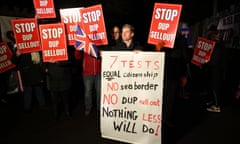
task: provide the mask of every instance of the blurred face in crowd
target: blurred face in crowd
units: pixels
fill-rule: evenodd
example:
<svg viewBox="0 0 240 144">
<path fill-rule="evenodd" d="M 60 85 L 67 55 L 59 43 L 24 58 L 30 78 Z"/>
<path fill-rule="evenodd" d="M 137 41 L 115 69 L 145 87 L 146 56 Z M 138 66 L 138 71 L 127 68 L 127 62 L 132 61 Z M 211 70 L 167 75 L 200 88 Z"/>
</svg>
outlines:
<svg viewBox="0 0 240 144">
<path fill-rule="evenodd" d="M 220 32 L 218 31 L 210 31 L 208 32 L 209 38 L 209 39 L 214 40 L 219 40 L 220 38 Z"/>
<path fill-rule="evenodd" d="M 134 35 L 134 33 L 131 29 L 131 27 L 127 26 L 123 26 L 122 31 L 122 40 L 125 41 L 131 41 Z"/>
<path fill-rule="evenodd" d="M 115 26 L 114 26 L 111 33 L 112 35 L 112 39 L 117 40 L 120 38 L 120 31 L 119 27 Z"/>
<path fill-rule="evenodd" d="M 211 40 L 219 40 L 220 38 L 220 32 L 221 31 L 217 30 L 217 26 L 213 25 L 211 25 L 208 30 L 207 33 L 207 37 Z"/>
</svg>

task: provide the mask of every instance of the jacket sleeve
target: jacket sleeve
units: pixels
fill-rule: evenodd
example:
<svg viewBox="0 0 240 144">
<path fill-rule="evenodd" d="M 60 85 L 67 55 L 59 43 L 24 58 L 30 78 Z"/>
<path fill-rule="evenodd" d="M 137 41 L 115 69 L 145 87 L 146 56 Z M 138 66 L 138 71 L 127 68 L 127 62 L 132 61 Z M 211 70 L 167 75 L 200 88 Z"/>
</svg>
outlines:
<svg viewBox="0 0 240 144">
<path fill-rule="evenodd" d="M 74 56 L 76 60 L 80 60 L 82 56 L 82 52 L 78 50 L 75 50 L 74 52 Z"/>
</svg>

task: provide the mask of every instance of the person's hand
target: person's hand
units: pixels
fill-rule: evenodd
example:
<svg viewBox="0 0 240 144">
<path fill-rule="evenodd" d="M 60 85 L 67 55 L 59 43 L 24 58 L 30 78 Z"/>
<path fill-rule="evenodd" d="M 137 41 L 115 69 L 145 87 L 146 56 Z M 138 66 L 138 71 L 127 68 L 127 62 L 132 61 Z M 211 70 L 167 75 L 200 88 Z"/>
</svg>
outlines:
<svg viewBox="0 0 240 144">
<path fill-rule="evenodd" d="M 188 81 L 186 76 L 182 76 L 180 79 L 180 80 L 182 87 L 185 87 L 186 86 Z"/>
<path fill-rule="evenodd" d="M 204 63 L 208 63 L 209 61 L 209 59 L 205 59 L 204 62 Z"/>
<path fill-rule="evenodd" d="M 158 51 L 162 51 L 160 50 L 164 47 L 165 43 L 164 41 L 162 41 L 158 42 L 155 46 L 155 50 Z"/>
<path fill-rule="evenodd" d="M 16 52 L 16 56 L 20 56 L 21 54 L 21 53 L 17 48 Z"/>
<path fill-rule="evenodd" d="M 81 56 L 81 52 L 79 50 L 75 50 L 74 52 L 74 56 L 76 60 L 80 60 Z"/>
<path fill-rule="evenodd" d="M 141 52 L 141 50 L 133 50 L 134 54 L 135 52 L 136 54 Z"/>
<path fill-rule="evenodd" d="M 57 61 L 55 61 L 55 60 L 51 58 L 48 62 L 51 63 L 57 63 Z"/>
<path fill-rule="evenodd" d="M 102 57 L 102 50 L 99 50 L 99 57 Z"/>
</svg>

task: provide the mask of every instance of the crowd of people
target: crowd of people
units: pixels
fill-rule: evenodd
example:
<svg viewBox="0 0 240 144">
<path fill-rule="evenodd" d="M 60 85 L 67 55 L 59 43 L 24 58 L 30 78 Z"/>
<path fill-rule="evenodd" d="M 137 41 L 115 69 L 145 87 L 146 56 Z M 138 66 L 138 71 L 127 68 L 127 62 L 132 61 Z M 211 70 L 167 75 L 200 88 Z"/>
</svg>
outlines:
<svg viewBox="0 0 240 144">
<path fill-rule="evenodd" d="M 27 112 L 31 112 L 34 98 L 35 96 L 40 108 L 46 107 L 46 96 L 49 92 L 51 99 L 51 103 L 54 119 L 60 119 L 62 109 L 66 117 L 71 118 L 72 114 L 72 109 L 70 98 L 74 80 L 73 69 L 75 62 L 82 63 L 77 65 L 80 70 L 78 74 L 81 75 L 82 79 L 83 88 L 78 95 L 83 96 L 84 101 L 85 115 L 88 116 L 94 107 L 99 111 L 100 107 L 101 83 L 101 57 L 95 58 L 81 51 L 77 51 L 72 47 L 68 47 L 73 52 L 69 52 L 70 57 L 68 61 L 55 61 L 44 63 L 41 58 L 41 52 L 35 52 L 24 54 L 19 53 L 19 52 L 15 46 L 14 51 L 13 61 L 17 66 L 20 71 L 24 90 L 23 91 L 23 96 L 24 110 Z M 164 43 L 160 41 L 155 47 L 155 51 L 165 52 L 164 86 L 163 95 L 163 101 L 162 122 L 166 129 L 170 129 L 174 131 L 176 123 L 175 119 L 176 109 L 176 98 L 186 98 L 186 94 L 186 87 L 192 79 L 189 78 L 189 68 L 192 53 L 188 53 L 189 48 L 192 48 L 192 44 L 186 37 L 184 32 L 190 29 L 179 29 L 175 38 L 174 48 L 170 48 L 164 47 Z M 208 39 L 216 41 L 216 45 L 212 54 L 211 60 L 205 63 L 199 70 L 204 72 L 204 76 L 210 82 L 206 82 L 206 88 L 209 95 L 214 97 L 205 103 L 212 104 L 205 109 L 211 112 L 221 112 L 221 98 L 224 75 L 224 45 L 221 41 L 221 37 L 219 36 L 219 32 L 215 26 L 211 26 L 208 30 Z M 134 39 L 135 31 L 134 26 L 130 24 L 125 24 L 121 27 L 116 25 L 111 28 L 108 46 L 99 47 L 101 54 L 101 50 L 122 51 L 144 51 L 146 48 L 138 41 Z M 5 103 L 6 94 L 7 90 L 5 82 L 7 81 L 9 74 L 5 73 L 1 75 L 1 101 Z M 191 93 L 191 86 L 187 90 L 187 91 Z M 174 135 L 170 135 L 168 140 L 175 140 L 170 138 Z M 170 144 L 175 142 L 166 142 Z"/>
</svg>

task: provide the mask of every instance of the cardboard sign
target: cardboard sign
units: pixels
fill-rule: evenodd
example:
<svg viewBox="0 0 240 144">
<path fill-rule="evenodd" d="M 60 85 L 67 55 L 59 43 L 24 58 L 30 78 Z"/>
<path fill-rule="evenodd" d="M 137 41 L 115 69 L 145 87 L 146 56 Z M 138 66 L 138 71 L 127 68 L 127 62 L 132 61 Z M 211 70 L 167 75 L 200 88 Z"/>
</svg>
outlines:
<svg viewBox="0 0 240 144">
<path fill-rule="evenodd" d="M 65 26 L 67 37 L 67 44 L 70 45 L 75 45 L 76 30 L 77 25 L 81 22 L 81 18 L 80 9 L 83 9 L 81 8 L 70 8 L 66 9 L 60 9 L 61 22 L 65 24 Z"/>
<path fill-rule="evenodd" d="M 182 6 L 183 5 L 175 4 L 169 4 L 159 3 L 155 3 L 153 13 L 152 18 L 149 35 L 148 38 L 148 43 L 151 44 L 157 44 L 162 41 L 164 42 L 164 46 L 169 48 L 173 48 L 177 30 L 181 12 Z"/>
<path fill-rule="evenodd" d="M 191 62 L 192 63 L 200 67 L 203 64 L 207 62 L 211 59 L 211 55 L 213 50 L 215 46 L 215 41 L 212 41 L 205 38 L 199 37 L 198 37 L 194 50 L 193 56 Z"/>
<path fill-rule="evenodd" d="M 28 53 L 37 51 L 41 51 L 41 47 L 40 43 L 38 27 L 37 20 L 34 18 L 27 18 L 25 19 L 14 19 L 10 22 L 12 22 L 12 26 L 16 42 L 17 47 L 20 52 L 23 53 Z"/>
<path fill-rule="evenodd" d="M 35 14 L 36 18 L 40 19 L 47 18 L 56 18 L 55 9 L 53 0 L 33 0 L 34 5 L 35 9 Z"/>
<path fill-rule="evenodd" d="M 8 46 L 6 42 L 1 42 L 0 45 L 0 73 L 6 72 L 7 71 L 15 67 L 16 65 L 11 62 L 12 53 Z"/>
<path fill-rule="evenodd" d="M 65 28 L 63 23 L 55 23 L 53 24 L 45 24 L 39 25 L 40 35 L 42 47 L 42 50 L 43 62 L 54 62 L 64 60 L 68 60 L 68 56 L 67 47 L 66 41 Z"/>
<path fill-rule="evenodd" d="M 164 72 L 164 61 L 165 53 L 161 52 L 140 52 L 140 53 L 117 51 L 103 51 L 102 54 L 101 97 L 100 111 L 101 131 L 102 137 L 121 141 L 129 143 L 142 144 L 161 144 L 161 131 L 162 109 L 163 80 Z"/>
<path fill-rule="evenodd" d="M 84 27 L 83 28 L 84 31 L 92 42 L 93 42 L 97 45 L 107 45 L 108 43 L 107 34 L 106 34 L 104 18 L 102 10 L 102 5 L 100 4 L 94 6 L 88 7 L 81 9 L 80 10 L 82 21 Z"/>
</svg>

